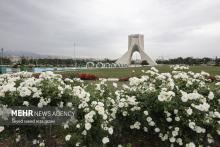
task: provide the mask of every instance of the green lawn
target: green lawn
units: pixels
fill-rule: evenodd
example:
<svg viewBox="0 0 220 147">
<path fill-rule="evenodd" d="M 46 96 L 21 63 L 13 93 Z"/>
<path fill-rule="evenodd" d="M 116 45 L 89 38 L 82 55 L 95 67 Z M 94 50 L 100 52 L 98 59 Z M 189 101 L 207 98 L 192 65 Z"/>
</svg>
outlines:
<svg viewBox="0 0 220 147">
<path fill-rule="evenodd" d="M 86 73 L 93 74 L 100 78 L 116 78 L 125 77 L 140 76 L 144 74 L 140 71 L 143 70 L 147 70 L 151 68 L 149 67 L 132 67 L 130 68 L 112 68 L 94 69 L 87 69 L 75 71 L 59 71 L 56 73 L 64 74 L 72 76 L 78 73 Z M 194 72 L 199 72 L 204 71 L 209 73 L 212 75 L 220 75 L 220 66 L 190 66 L 190 70 Z M 159 65 L 155 67 L 161 72 L 167 72 L 171 71 L 170 67 L 167 65 Z"/>
</svg>

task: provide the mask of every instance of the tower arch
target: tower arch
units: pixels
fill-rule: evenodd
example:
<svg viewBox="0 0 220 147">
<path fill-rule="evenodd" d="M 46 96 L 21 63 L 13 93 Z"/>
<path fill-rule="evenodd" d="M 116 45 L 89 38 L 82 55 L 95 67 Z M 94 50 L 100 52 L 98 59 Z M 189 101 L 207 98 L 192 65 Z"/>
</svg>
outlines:
<svg viewBox="0 0 220 147">
<path fill-rule="evenodd" d="M 132 56 L 135 51 L 139 52 L 141 57 L 141 62 L 146 61 L 148 62 L 150 66 L 154 66 L 158 64 L 148 55 L 144 52 L 144 35 L 136 34 L 132 35 L 129 35 L 128 38 L 128 51 L 120 58 L 115 62 L 121 64 L 125 64 L 129 65 L 131 64 L 131 60 Z"/>
</svg>

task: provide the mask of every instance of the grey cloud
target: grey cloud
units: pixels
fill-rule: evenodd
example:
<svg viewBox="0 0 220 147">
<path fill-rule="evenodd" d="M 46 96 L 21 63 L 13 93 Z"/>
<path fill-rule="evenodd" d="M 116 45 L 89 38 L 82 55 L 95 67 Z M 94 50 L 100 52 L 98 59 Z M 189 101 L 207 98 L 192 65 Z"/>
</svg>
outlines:
<svg viewBox="0 0 220 147">
<path fill-rule="evenodd" d="M 190 56 L 199 57 L 208 56 L 213 57 L 220 54 L 219 45 L 220 30 L 216 30 L 215 34 L 208 28 L 215 24 L 220 25 L 220 0 L 190 0 L 183 0 L 179 1 L 175 0 L 113 0 L 109 1 L 97 0 L 62 0 L 64 1 L 52 0 L 0 0 L 0 47 L 7 49 L 32 51 L 37 53 L 59 55 L 73 56 L 74 52 L 73 42 L 77 42 L 76 52 L 78 57 L 110 58 L 115 59 L 121 56 L 127 49 L 127 35 L 134 33 L 140 33 L 145 35 L 145 46 L 147 51 L 155 58 L 161 56 L 167 57 Z M 204 34 L 198 34 L 197 30 L 201 30 L 205 28 Z"/>
</svg>

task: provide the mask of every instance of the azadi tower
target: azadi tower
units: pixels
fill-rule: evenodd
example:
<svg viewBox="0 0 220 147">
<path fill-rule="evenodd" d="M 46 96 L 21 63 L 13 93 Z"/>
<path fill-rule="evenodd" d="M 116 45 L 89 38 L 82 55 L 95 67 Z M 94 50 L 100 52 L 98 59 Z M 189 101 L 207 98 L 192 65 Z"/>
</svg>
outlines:
<svg viewBox="0 0 220 147">
<path fill-rule="evenodd" d="M 158 64 L 148 55 L 144 52 L 144 35 L 138 34 L 133 34 L 128 36 L 128 51 L 120 58 L 115 62 L 118 64 L 125 64 L 130 65 L 131 63 L 132 54 L 136 51 L 140 53 L 141 59 L 141 61 L 147 61 L 147 62 L 150 66 L 154 66 Z"/>
</svg>

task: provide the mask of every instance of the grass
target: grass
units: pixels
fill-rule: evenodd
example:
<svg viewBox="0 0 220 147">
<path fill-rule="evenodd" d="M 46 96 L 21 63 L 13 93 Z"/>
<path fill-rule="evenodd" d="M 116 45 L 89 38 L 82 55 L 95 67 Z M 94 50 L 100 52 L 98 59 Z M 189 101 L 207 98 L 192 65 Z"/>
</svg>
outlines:
<svg viewBox="0 0 220 147">
<path fill-rule="evenodd" d="M 93 74 L 100 78 L 118 78 L 127 77 L 138 76 L 136 77 L 143 75 L 142 70 L 147 70 L 151 68 L 147 66 L 145 67 L 140 67 L 122 68 L 111 68 L 89 69 L 85 69 L 74 71 L 57 71 L 57 73 L 66 75 L 69 76 L 67 77 L 76 75 L 78 73 L 82 73 Z M 220 66 L 190 66 L 190 71 L 197 72 L 199 72 L 204 71 L 209 73 L 212 75 L 220 75 Z M 169 66 L 167 65 L 159 65 L 155 67 L 161 72 L 170 72 L 171 70 Z"/>
</svg>

